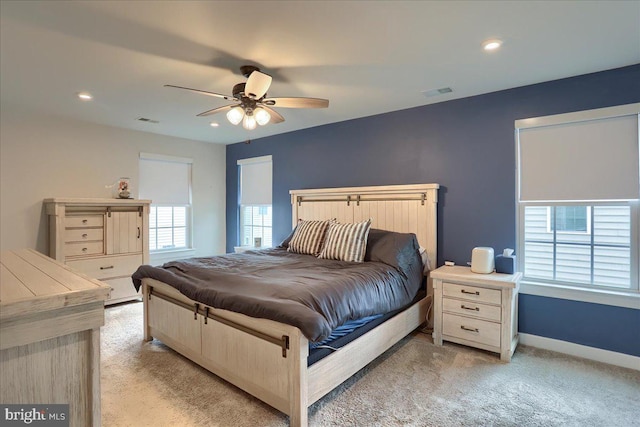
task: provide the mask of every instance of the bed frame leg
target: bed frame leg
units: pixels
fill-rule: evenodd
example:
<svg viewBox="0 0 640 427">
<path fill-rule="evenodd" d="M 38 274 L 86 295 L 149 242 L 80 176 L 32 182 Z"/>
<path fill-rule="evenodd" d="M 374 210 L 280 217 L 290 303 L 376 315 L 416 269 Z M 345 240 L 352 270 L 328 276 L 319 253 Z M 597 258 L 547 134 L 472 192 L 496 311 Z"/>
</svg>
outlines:
<svg viewBox="0 0 640 427">
<path fill-rule="evenodd" d="M 290 427 L 308 427 L 308 391 L 307 372 L 308 342 L 307 338 L 299 332 L 296 336 L 290 338 L 291 372 L 292 374 L 289 376 L 290 404 L 289 414 L 290 418 Z"/>
<path fill-rule="evenodd" d="M 143 300 L 143 340 L 146 342 L 151 341 L 153 338 L 150 333 L 149 324 L 149 312 L 148 314 L 149 306 L 149 294 L 150 290 L 148 285 L 143 282 L 142 292 Z"/>
</svg>

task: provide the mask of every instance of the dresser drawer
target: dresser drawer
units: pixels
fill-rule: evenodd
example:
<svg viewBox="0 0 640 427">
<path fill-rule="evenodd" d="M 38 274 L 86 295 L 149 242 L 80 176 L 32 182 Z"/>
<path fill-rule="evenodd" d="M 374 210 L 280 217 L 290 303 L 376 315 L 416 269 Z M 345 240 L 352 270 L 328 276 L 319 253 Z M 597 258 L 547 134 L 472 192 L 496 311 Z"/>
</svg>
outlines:
<svg viewBox="0 0 640 427">
<path fill-rule="evenodd" d="M 74 215 L 72 216 L 65 216 L 65 228 L 90 227 L 102 227 L 104 224 L 104 215 Z"/>
<path fill-rule="evenodd" d="M 501 303 L 501 291 L 494 289 L 488 289 L 480 287 L 444 282 L 443 285 L 443 296 L 447 297 L 458 298 L 478 302 L 500 305 Z"/>
<path fill-rule="evenodd" d="M 500 347 L 501 341 L 501 327 L 500 323 L 496 323 L 483 320 L 465 317 L 447 313 L 443 313 L 443 335 L 459 338 L 495 347 Z"/>
<path fill-rule="evenodd" d="M 467 316 L 471 316 L 493 321 L 500 322 L 501 320 L 501 307 L 499 306 L 490 305 L 479 303 L 466 301 L 457 299 L 443 298 L 443 311 Z"/>
<path fill-rule="evenodd" d="M 82 256 L 89 255 L 99 255 L 104 253 L 104 245 L 102 239 L 101 241 L 81 242 L 65 243 L 64 248 L 64 252 L 66 257 Z"/>
<path fill-rule="evenodd" d="M 129 277 L 125 277 L 123 278 L 119 278 L 106 280 L 103 282 L 107 284 L 111 287 L 111 291 L 109 299 L 106 303 L 113 303 L 120 301 L 135 299 L 141 296 L 141 293 L 136 291 L 133 285 L 132 279 Z"/>
<path fill-rule="evenodd" d="M 102 279 L 123 276 L 130 276 L 143 262 L 142 254 L 107 257 L 69 261 L 66 264 L 73 268 L 86 274 L 91 277 L 98 279 Z"/>
<path fill-rule="evenodd" d="M 90 241 L 94 241 L 103 240 L 104 236 L 104 228 L 91 228 L 89 229 L 73 229 L 65 230 L 65 234 L 64 238 L 66 243 L 73 242 Z"/>
</svg>

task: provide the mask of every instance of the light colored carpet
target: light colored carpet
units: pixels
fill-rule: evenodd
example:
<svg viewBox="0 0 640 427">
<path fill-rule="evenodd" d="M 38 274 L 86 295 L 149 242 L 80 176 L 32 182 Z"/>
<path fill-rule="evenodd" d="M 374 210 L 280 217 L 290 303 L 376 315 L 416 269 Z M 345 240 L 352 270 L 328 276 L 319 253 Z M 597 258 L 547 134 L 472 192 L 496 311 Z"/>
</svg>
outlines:
<svg viewBox="0 0 640 427">
<path fill-rule="evenodd" d="M 518 348 L 510 364 L 501 363 L 495 354 L 447 343 L 442 347 L 435 346 L 429 336 L 415 332 L 308 409 L 310 426 L 596 426 L 640 426 L 640 372 L 523 346 Z M 104 427 L 125 426 L 287 426 L 289 418 L 176 353 L 157 340 L 147 343 L 142 342 L 142 303 L 132 303 L 106 309 L 106 324 L 102 331 L 102 422 Z"/>
</svg>

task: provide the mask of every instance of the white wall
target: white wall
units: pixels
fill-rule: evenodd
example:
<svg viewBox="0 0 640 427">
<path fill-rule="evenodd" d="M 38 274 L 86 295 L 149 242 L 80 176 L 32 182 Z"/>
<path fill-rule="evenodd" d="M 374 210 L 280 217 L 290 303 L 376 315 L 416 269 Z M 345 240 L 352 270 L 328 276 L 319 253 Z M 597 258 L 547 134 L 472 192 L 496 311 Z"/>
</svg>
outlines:
<svg viewBox="0 0 640 427">
<path fill-rule="evenodd" d="M 120 177 L 130 177 L 134 197 L 138 196 L 138 160 L 140 151 L 193 158 L 192 176 L 193 182 L 192 194 L 195 255 L 200 256 L 225 253 L 225 146 L 100 125 L 63 118 L 21 113 L 3 108 L 0 115 L 0 249 L 33 248 L 46 254 L 48 245 L 47 224 L 42 205 L 42 199 L 52 197 L 112 197 L 111 191 L 104 186 L 113 183 Z"/>
</svg>

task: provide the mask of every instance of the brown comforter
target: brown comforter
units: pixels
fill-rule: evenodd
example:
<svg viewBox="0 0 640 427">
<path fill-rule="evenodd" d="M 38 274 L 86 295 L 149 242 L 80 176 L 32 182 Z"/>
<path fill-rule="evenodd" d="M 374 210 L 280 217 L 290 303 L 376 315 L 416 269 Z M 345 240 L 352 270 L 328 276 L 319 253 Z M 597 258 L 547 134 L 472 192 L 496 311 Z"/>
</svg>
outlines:
<svg viewBox="0 0 640 427">
<path fill-rule="evenodd" d="M 269 319 L 298 327 L 310 341 L 319 341 L 328 337 L 332 330 L 347 321 L 367 316 L 388 312 L 406 305 L 412 301 L 420 287 L 422 277 L 420 265 L 401 271 L 382 262 L 370 262 L 356 263 L 319 259 L 313 256 L 290 253 L 281 248 L 212 257 L 196 258 L 168 263 L 159 268 L 146 265 L 139 268 L 132 277 L 137 290 L 143 278 L 152 278 L 171 285 L 189 298 L 212 307 L 238 312 L 253 317 Z"/>
</svg>

